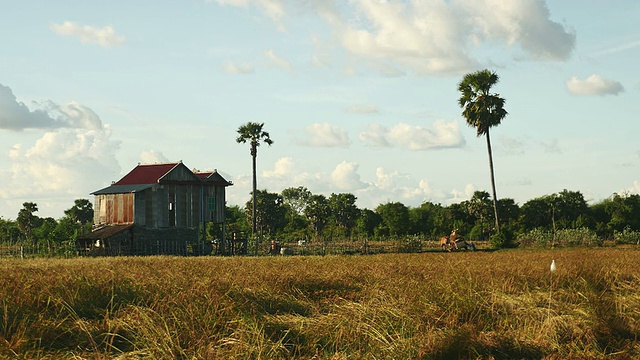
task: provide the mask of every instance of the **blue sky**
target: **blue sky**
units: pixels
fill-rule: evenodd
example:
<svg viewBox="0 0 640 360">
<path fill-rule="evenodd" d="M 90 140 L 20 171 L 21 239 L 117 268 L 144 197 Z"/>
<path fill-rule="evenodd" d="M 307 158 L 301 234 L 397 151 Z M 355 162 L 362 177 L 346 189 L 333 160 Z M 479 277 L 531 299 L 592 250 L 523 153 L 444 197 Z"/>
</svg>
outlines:
<svg viewBox="0 0 640 360">
<path fill-rule="evenodd" d="M 247 145 L 235 143 L 237 127 L 249 121 L 264 122 L 275 144 L 258 148 L 258 187 L 274 192 L 300 184 L 315 193 L 355 193 L 361 209 L 392 201 L 418 207 L 424 200 L 446 205 L 470 198 L 474 190 L 490 190 L 486 142 L 467 126 L 457 103 L 457 84 L 465 73 L 486 68 L 498 73 L 500 80 L 494 90 L 506 99 L 507 118 L 491 132 L 498 194 L 522 204 L 527 200 L 567 189 L 582 192 L 589 201 L 598 202 L 616 193 L 640 193 L 640 120 L 640 73 L 636 67 L 640 54 L 640 2 L 629 0 L 610 2 L 595 0 L 540 1 L 462 0 L 320 0 L 68 1 L 44 2 L 27 0 L 6 2 L 0 15 L 0 216 L 14 219 L 25 201 L 37 202 L 40 216 L 60 217 L 76 198 L 91 198 L 89 194 L 116 181 L 139 163 L 183 161 L 188 167 L 203 170 L 216 169 L 235 184 L 227 190 L 228 203 L 242 205 L 250 199 L 251 161 Z"/>
</svg>

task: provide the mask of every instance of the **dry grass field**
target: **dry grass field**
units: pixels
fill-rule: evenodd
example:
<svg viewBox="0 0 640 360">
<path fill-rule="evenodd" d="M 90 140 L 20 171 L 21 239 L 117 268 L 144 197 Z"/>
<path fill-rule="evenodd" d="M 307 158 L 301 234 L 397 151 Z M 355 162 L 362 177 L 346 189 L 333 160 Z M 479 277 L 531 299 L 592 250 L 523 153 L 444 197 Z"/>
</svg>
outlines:
<svg viewBox="0 0 640 360">
<path fill-rule="evenodd" d="M 0 358 L 44 359 L 446 359 L 593 358 L 630 359 L 640 357 L 640 251 L 632 249 L 599 248 L 531 251 L 523 250 L 465 253 L 388 254 L 367 256 L 245 257 L 154 257 L 0 260 Z M 552 273 L 549 268 L 553 257 L 558 269 Z"/>
</svg>

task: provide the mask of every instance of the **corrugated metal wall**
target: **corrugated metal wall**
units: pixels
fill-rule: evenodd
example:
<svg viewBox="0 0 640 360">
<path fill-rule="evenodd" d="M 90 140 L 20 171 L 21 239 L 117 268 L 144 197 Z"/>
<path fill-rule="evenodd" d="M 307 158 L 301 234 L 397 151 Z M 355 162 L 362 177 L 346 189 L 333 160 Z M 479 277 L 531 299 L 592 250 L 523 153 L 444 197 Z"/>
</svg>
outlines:
<svg viewBox="0 0 640 360">
<path fill-rule="evenodd" d="M 201 199 L 201 185 L 187 184 L 163 184 L 135 193 L 96 195 L 95 202 L 94 224 L 126 224 L 134 222 L 139 225 L 152 228 L 171 227 L 187 228 L 199 226 L 201 219 L 201 200 L 205 211 L 205 221 L 210 221 L 221 223 L 225 220 L 225 186 L 204 185 L 204 199 Z"/>
<path fill-rule="evenodd" d="M 115 194 L 97 195 L 96 200 L 97 214 L 94 213 L 94 223 L 99 224 L 128 224 L 134 222 L 134 193 L 126 193 L 124 194 Z"/>
</svg>

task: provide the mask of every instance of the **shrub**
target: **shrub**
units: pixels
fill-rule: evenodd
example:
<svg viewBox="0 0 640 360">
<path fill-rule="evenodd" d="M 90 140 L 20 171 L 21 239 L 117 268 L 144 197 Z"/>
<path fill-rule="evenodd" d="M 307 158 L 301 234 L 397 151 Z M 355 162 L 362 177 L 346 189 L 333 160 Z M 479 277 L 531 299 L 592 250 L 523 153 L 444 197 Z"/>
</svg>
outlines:
<svg viewBox="0 0 640 360">
<path fill-rule="evenodd" d="M 632 230 L 627 226 L 622 232 L 616 231 L 614 233 L 614 239 L 616 244 L 633 244 L 640 245 L 640 231 L 636 231 Z"/>
<path fill-rule="evenodd" d="M 517 237 L 517 241 L 521 246 L 530 247 L 528 246 L 545 247 L 550 246 L 553 240 L 553 232 L 545 230 L 541 228 L 536 228 L 524 234 L 519 234 Z"/>
<path fill-rule="evenodd" d="M 513 234 L 507 230 L 501 230 L 501 231 L 490 236 L 490 240 L 491 246 L 498 249 L 505 248 L 511 248 L 516 247 L 516 245 L 513 240 L 514 240 Z"/>
<path fill-rule="evenodd" d="M 580 245 L 587 246 L 602 246 L 602 240 L 593 230 L 586 228 L 579 228 L 577 229 L 565 229 L 557 231 L 556 236 L 556 244 L 564 246 L 576 246 Z"/>
</svg>

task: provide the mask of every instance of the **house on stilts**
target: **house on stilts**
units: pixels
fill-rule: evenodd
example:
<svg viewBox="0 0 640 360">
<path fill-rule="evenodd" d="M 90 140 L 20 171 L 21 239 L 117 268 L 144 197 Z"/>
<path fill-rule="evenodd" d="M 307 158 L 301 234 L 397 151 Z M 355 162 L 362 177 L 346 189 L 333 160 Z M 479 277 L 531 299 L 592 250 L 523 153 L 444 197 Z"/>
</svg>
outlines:
<svg viewBox="0 0 640 360">
<path fill-rule="evenodd" d="M 194 255 L 211 253 L 211 244 L 204 241 L 202 234 L 206 234 L 206 223 L 210 222 L 222 224 L 221 238 L 225 239 L 225 191 L 232 183 L 224 179 L 217 171 L 207 172 L 192 171 L 181 162 L 156 164 L 140 164 L 118 181 L 107 187 L 94 192 L 94 227 L 91 233 L 79 236 L 76 240 L 76 245 L 79 252 L 84 254 L 107 255 Z"/>
</svg>

